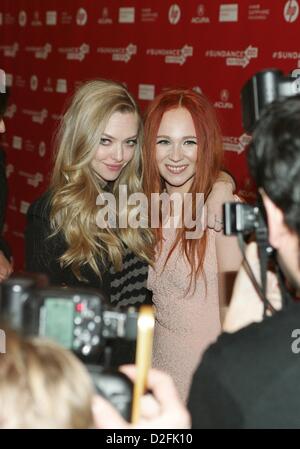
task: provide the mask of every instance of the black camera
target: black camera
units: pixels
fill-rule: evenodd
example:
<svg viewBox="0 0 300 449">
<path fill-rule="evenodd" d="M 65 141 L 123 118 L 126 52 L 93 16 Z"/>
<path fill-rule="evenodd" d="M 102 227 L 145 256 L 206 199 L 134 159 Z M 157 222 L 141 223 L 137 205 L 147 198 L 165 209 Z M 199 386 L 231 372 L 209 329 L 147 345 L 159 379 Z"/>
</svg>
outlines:
<svg viewBox="0 0 300 449">
<path fill-rule="evenodd" d="M 300 85 L 299 70 L 293 71 L 293 75 L 285 76 L 281 70 L 275 69 L 266 69 L 255 74 L 246 82 L 241 91 L 241 102 L 243 127 L 247 133 L 251 133 L 254 129 L 256 123 L 261 116 L 263 109 L 269 104 L 278 99 L 292 96 L 300 93 Z M 262 240 L 267 238 L 267 232 L 266 217 L 262 201 L 260 199 L 256 206 L 240 203 L 227 203 L 223 205 L 224 233 L 227 235 L 236 235 L 240 233 L 244 235 L 255 233 L 262 236 Z"/>
<path fill-rule="evenodd" d="M 297 70 L 293 71 L 293 75 L 288 76 L 284 76 L 283 72 L 277 69 L 268 69 L 256 73 L 251 79 L 246 82 L 241 91 L 242 115 L 243 126 L 247 133 L 251 134 L 255 126 L 261 115 L 263 108 L 268 104 L 278 99 L 292 96 L 300 93 L 300 84 L 299 71 Z"/>
<path fill-rule="evenodd" d="M 2 284 L 0 300 L 0 314 L 3 320 L 7 322 L 10 327 L 27 335 L 37 335 L 52 339 L 64 347 L 72 351 L 78 356 L 88 362 L 97 363 L 97 358 L 106 345 L 107 340 L 120 338 L 132 341 L 136 340 L 138 310 L 134 307 L 125 308 L 111 307 L 104 295 L 100 292 L 87 289 L 76 289 L 58 287 L 36 288 L 35 280 L 28 277 L 11 277 Z"/>
<path fill-rule="evenodd" d="M 236 235 L 240 233 L 246 235 L 250 234 L 254 232 L 261 227 L 265 228 L 266 224 L 260 207 L 257 205 L 254 206 L 247 204 L 236 202 L 231 203 L 226 203 L 223 205 L 224 227 L 224 234 L 229 236 L 232 235 Z"/>
<path fill-rule="evenodd" d="M 24 276 L 8 278 L 0 287 L 0 315 L 1 321 L 12 329 L 26 336 L 40 336 L 54 340 L 63 347 L 74 352 L 85 364 L 90 374 L 97 391 L 114 405 L 125 419 L 129 420 L 131 411 L 131 403 L 133 387 L 132 382 L 123 374 L 109 369 L 109 363 L 104 356 L 108 354 L 109 343 L 124 340 L 135 343 L 137 336 L 137 328 L 138 310 L 134 307 L 124 308 L 111 306 L 106 298 L 100 291 L 85 289 L 74 289 L 62 287 L 47 287 L 39 288 L 35 277 Z"/>
</svg>

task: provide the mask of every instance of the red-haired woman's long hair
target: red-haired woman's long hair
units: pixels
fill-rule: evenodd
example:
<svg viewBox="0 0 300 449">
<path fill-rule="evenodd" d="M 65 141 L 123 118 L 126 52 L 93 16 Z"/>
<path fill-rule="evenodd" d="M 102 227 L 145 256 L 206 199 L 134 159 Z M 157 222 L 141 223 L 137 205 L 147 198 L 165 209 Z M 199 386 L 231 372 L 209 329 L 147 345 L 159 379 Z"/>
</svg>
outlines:
<svg viewBox="0 0 300 449">
<path fill-rule="evenodd" d="M 221 134 L 214 108 L 204 95 L 189 89 L 167 89 L 155 98 L 149 106 L 145 116 L 144 127 L 143 161 L 144 165 L 144 190 L 148 197 L 150 205 L 151 193 L 162 193 L 165 186 L 160 174 L 156 160 L 156 140 L 162 117 L 165 112 L 179 107 L 186 108 L 190 113 L 194 123 L 198 145 L 198 152 L 195 176 L 190 190 L 193 200 L 193 213 L 195 218 L 196 193 L 204 193 L 205 201 L 218 176 L 223 162 L 223 154 Z M 179 243 L 191 266 L 191 280 L 202 273 L 207 239 L 206 230 L 201 239 L 186 239 L 186 232 L 191 230 L 184 227 L 178 229 L 175 242 L 168 255 L 167 261 L 176 247 Z M 156 237 L 156 243 L 161 250 L 162 242 L 162 226 L 154 230 Z"/>
</svg>

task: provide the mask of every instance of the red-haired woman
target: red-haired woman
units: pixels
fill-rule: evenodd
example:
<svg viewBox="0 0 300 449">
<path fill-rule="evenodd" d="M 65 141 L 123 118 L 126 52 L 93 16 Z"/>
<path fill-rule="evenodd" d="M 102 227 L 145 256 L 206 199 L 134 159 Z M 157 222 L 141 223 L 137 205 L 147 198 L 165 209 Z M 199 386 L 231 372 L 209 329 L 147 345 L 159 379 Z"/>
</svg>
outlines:
<svg viewBox="0 0 300 449">
<path fill-rule="evenodd" d="M 173 217 L 176 207 L 174 206 L 168 217 L 162 217 L 162 210 L 159 219 L 160 226 L 156 230 L 157 255 L 154 268 L 150 268 L 148 280 L 148 288 L 153 291 L 153 300 L 156 310 L 156 319 L 153 358 L 153 366 L 171 374 L 183 399 L 187 397 L 192 375 L 206 347 L 216 339 L 221 330 L 220 309 L 220 299 L 223 295 L 220 283 L 221 273 L 236 271 L 241 263 L 241 255 L 235 238 L 224 236 L 223 232 L 207 229 L 197 238 L 189 238 L 191 228 L 184 222 L 180 228 Z M 159 94 L 150 105 L 145 118 L 144 139 L 144 188 L 150 199 L 152 193 L 183 194 L 190 193 L 192 198 L 194 217 L 196 212 L 196 193 L 203 193 L 205 200 L 219 176 L 223 160 L 223 154 L 221 136 L 213 107 L 203 95 L 188 89 L 168 89 Z M 165 218 L 169 220 L 167 226 Z"/>
</svg>

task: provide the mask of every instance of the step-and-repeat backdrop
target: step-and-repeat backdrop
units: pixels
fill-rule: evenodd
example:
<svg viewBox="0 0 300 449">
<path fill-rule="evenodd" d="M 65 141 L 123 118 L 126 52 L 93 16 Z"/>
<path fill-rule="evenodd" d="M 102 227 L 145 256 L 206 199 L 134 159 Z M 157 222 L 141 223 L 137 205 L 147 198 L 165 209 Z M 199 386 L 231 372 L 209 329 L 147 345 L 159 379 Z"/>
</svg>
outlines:
<svg viewBox="0 0 300 449">
<path fill-rule="evenodd" d="M 245 150 L 249 139 L 241 126 L 240 88 L 258 70 L 273 67 L 282 68 L 286 74 L 300 67 L 300 28 L 299 3 L 295 0 L 245 0 L 235 1 L 205 0 L 42 0 L 0 0 L 0 69 L 6 73 L 6 82 L 11 88 L 10 104 L 6 114 L 7 133 L 3 145 L 7 154 L 7 174 L 10 188 L 5 235 L 13 250 L 17 268 L 22 268 L 26 212 L 29 205 L 47 186 L 51 164 L 53 135 L 67 97 L 72 94 L 78 82 L 96 77 L 115 79 L 125 83 L 138 99 L 143 109 L 163 87 L 177 85 L 193 87 L 202 91 L 209 97 L 218 111 L 224 137 L 224 147 L 226 151 L 226 166 L 236 177 L 239 193 L 250 200 L 254 198 L 254 187 L 247 172 Z"/>
</svg>

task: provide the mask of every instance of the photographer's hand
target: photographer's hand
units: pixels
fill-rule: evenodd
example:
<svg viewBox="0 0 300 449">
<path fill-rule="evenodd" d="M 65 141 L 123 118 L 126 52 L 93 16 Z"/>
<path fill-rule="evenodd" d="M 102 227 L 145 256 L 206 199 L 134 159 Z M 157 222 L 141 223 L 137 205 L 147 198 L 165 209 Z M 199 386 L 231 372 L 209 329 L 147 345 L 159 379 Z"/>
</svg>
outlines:
<svg viewBox="0 0 300 449">
<path fill-rule="evenodd" d="M 224 321 L 223 328 L 224 332 L 235 332 L 244 327 L 254 322 L 260 322 L 263 318 L 263 302 L 256 291 L 243 265 L 242 264 L 235 281 L 232 298 L 231 299 L 229 308 Z M 267 297 L 273 307 L 278 311 L 281 307 L 281 296 L 276 277 L 274 273 L 268 272 L 267 275 Z M 246 256 L 255 277 L 260 284 L 260 268 L 257 250 L 257 244 L 253 242 L 248 245 L 246 252 Z"/>
<path fill-rule="evenodd" d="M 95 397 L 93 405 L 93 410 L 95 425 L 98 428 L 106 429 L 121 428 L 133 429 L 138 428 L 150 428 L 154 429 L 165 428 L 165 429 L 172 428 L 190 428 L 190 416 L 187 410 L 181 401 L 179 397 L 172 379 L 169 375 L 154 369 L 150 369 L 148 379 L 148 388 L 152 391 L 152 395 L 147 394 L 142 398 L 141 407 L 141 416 L 139 422 L 133 425 L 125 421 L 111 404 L 100 396 Z M 136 367 L 132 365 L 121 366 L 121 371 L 134 381 L 136 376 Z"/>
</svg>

